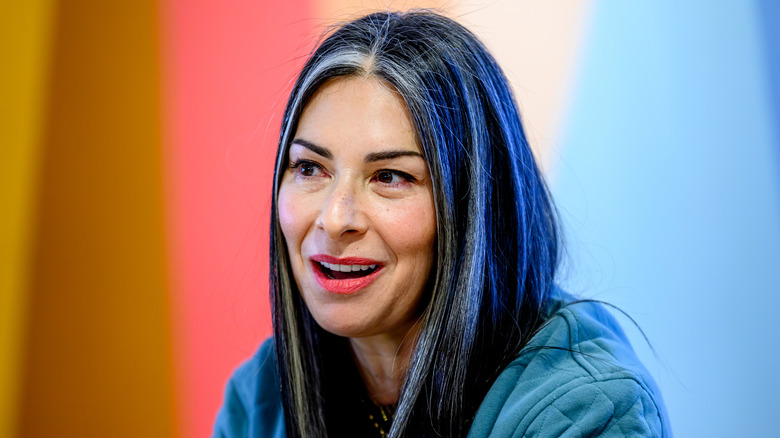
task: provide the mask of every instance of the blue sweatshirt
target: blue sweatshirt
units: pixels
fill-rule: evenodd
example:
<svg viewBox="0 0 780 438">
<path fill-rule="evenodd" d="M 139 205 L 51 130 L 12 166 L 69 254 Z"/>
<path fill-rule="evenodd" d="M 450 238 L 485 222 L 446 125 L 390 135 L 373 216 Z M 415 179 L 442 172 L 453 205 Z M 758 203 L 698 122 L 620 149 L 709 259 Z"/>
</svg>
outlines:
<svg viewBox="0 0 780 438">
<path fill-rule="evenodd" d="M 469 438 L 490 437 L 624 437 L 672 437 L 671 429 L 661 395 L 653 379 L 637 358 L 623 332 L 613 317 L 599 304 L 591 302 L 577 302 L 563 307 L 555 313 L 520 353 L 500 374 L 481 403 L 468 435 Z M 268 339 L 251 359 L 238 368 L 228 383 L 223 406 L 218 415 L 214 431 L 214 437 L 285 437 L 285 427 L 277 374 L 274 364 L 272 342 Z"/>
</svg>

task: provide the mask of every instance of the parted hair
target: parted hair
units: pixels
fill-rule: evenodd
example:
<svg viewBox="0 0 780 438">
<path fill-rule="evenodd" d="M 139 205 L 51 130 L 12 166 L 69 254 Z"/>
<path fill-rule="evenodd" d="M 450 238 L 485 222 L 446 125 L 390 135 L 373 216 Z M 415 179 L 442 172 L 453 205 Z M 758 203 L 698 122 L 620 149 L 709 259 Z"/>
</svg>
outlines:
<svg viewBox="0 0 780 438">
<path fill-rule="evenodd" d="M 304 108 L 319 88 L 329 79 L 352 76 L 377 78 L 393 87 L 404 100 L 412 120 L 418 142 L 431 173 L 436 214 L 435 264 L 428 283 L 420 319 L 421 326 L 400 394 L 390 436 L 465 436 L 484 396 L 504 366 L 513 359 L 546 318 L 559 257 L 560 238 L 554 206 L 526 138 L 515 99 L 502 70 L 477 37 L 457 22 L 431 11 L 417 10 L 404 13 L 374 13 L 342 25 L 329 33 L 308 58 L 293 87 L 282 122 L 275 169 L 270 246 L 272 308 L 276 359 L 281 387 L 286 428 L 290 437 L 325 437 L 332 431 L 334 404 L 339 395 L 328 384 L 329 360 L 350 360 L 345 340 L 322 330 L 310 314 L 293 279 L 285 242 L 279 223 L 277 198 L 282 177 L 288 164 L 288 150 Z"/>
</svg>

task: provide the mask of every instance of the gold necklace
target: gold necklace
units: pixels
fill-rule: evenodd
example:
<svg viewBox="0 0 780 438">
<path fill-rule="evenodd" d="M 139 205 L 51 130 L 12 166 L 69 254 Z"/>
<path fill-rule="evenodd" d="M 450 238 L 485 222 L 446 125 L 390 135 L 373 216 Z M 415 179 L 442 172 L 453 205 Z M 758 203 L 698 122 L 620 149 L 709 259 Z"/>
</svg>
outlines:
<svg viewBox="0 0 780 438">
<path fill-rule="evenodd" d="M 395 405 L 381 405 L 368 398 L 375 409 L 370 410 L 379 410 L 378 414 L 369 412 L 369 420 L 377 430 L 381 438 L 385 438 L 388 437 L 389 430 L 393 419 L 395 409 Z M 366 400 L 360 400 L 365 404 Z"/>
</svg>

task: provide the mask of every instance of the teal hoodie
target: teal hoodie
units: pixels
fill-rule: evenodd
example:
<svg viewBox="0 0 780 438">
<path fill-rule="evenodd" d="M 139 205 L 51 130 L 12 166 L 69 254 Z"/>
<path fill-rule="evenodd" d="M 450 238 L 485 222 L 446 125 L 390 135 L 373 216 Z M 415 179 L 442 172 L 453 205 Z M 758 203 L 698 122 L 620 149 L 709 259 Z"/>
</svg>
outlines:
<svg viewBox="0 0 780 438">
<path fill-rule="evenodd" d="M 625 335 L 614 318 L 599 303 L 584 301 L 565 305 L 553 314 L 517 357 L 500 374 L 482 401 L 468 434 L 469 438 L 492 437 L 672 437 L 671 429 L 661 395 L 653 379 L 637 358 Z M 281 438 L 285 436 L 284 421 L 279 385 L 273 357 L 273 342 L 265 341 L 255 356 L 238 368 L 228 383 L 224 403 L 217 417 L 214 432 L 214 437 L 260 437 Z"/>
</svg>

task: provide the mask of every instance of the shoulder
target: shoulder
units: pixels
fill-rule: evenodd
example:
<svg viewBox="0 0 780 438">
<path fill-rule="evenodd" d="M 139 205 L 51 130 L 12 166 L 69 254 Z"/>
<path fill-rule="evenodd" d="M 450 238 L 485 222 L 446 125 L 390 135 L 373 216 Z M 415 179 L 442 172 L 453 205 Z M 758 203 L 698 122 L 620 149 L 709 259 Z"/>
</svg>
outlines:
<svg viewBox="0 0 780 438">
<path fill-rule="evenodd" d="M 476 416 L 469 436 L 672 436 L 661 396 L 653 379 L 637 358 L 623 332 L 613 317 L 598 303 L 584 301 L 565 305 L 556 312 L 521 352 L 502 372 L 487 394 Z"/>
<path fill-rule="evenodd" d="M 273 338 L 265 341 L 254 355 L 237 369 L 228 382 L 225 391 L 224 400 L 217 417 L 214 428 L 214 437 L 240 437 L 257 436 L 284 437 L 284 422 L 279 380 L 277 374 Z"/>
</svg>

